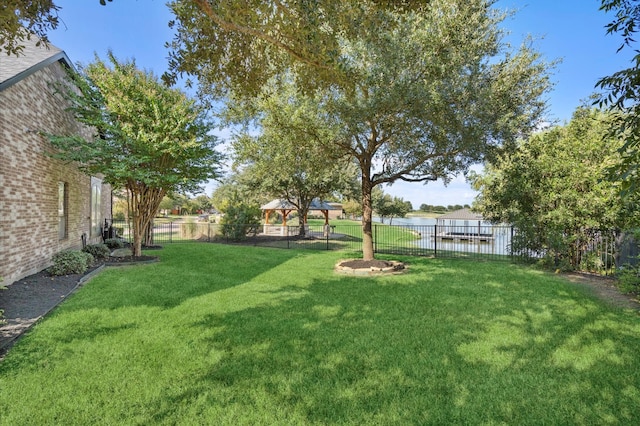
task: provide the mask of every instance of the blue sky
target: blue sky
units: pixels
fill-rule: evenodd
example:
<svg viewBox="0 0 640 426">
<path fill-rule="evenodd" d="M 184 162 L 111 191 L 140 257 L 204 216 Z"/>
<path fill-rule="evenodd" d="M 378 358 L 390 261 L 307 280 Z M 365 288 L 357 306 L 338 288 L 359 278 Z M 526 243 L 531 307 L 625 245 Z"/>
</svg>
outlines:
<svg viewBox="0 0 640 426">
<path fill-rule="evenodd" d="M 534 37 L 534 46 L 547 61 L 560 60 L 551 78 L 555 85 L 547 97 L 549 107 L 548 120 L 562 124 L 568 121 L 576 107 L 595 91 L 594 86 L 598 79 L 628 66 L 631 53 L 626 51 L 615 53 L 621 41 L 619 37 L 606 35 L 604 27 L 612 18 L 599 11 L 600 0 L 498 0 L 496 7 L 516 10 L 515 16 L 504 21 L 503 27 L 510 32 L 509 41 L 517 45 L 527 36 Z M 134 58 L 139 67 L 161 75 L 167 68 L 167 51 L 163 45 L 173 37 L 167 23 L 172 17 L 163 0 L 116 0 L 101 7 L 98 0 L 55 0 L 56 4 L 62 8 L 59 14 L 61 21 L 59 28 L 48 35 L 52 43 L 66 52 L 73 62 L 88 63 L 94 59 L 94 52 L 104 58 L 108 49 L 112 49 L 118 58 Z M 423 203 L 437 205 L 471 204 L 476 194 L 460 175 L 445 188 L 440 182 L 431 182 L 426 185 L 399 183 L 383 188 L 386 192 L 410 201 L 416 209 Z M 212 185 L 207 185 L 207 195 L 211 194 Z M 219 135 L 224 138 L 227 134 L 223 129 Z"/>
</svg>

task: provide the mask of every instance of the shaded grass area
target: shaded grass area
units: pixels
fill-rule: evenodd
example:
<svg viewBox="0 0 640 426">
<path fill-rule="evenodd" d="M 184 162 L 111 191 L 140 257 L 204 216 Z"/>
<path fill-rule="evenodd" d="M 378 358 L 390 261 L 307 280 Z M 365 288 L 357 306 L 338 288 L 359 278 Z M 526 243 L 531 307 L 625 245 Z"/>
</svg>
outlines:
<svg viewBox="0 0 640 426">
<path fill-rule="evenodd" d="M 192 243 L 170 246 L 154 253 L 162 258 L 158 264 L 105 270 L 24 337 L 0 364 L 0 424 L 453 424 L 637 424 L 640 404 L 640 317 L 634 312 L 611 309 L 560 278 L 510 264 L 453 260 L 393 257 L 410 264 L 407 274 L 373 278 L 336 275 L 331 270 L 341 254 Z"/>
</svg>

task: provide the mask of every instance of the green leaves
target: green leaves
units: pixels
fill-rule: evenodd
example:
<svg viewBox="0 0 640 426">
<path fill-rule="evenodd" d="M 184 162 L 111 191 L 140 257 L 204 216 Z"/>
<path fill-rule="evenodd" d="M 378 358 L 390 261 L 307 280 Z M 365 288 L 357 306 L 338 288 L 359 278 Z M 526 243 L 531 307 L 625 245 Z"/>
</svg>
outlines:
<svg viewBox="0 0 640 426">
<path fill-rule="evenodd" d="M 92 140 L 86 141 L 74 136 L 68 137 L 58 135 L 50 140 L 62 151 L 61 155 L 78 162 L 88 173 L 105 175 L 105 180 L 118 187 L 127 187 L 130 182 L 137 182 L 168 191 L 186 191 L 194 189 L 199 183 L 216 176 L 221 155 L 215 151 L 216 139 L 208 134 L 212 127 L 205 119 L 204 111 L 178 90 L 168 88 L 159 82 L 155 76 L 137 69 L 134 61 L 120 63 L 110 51 L 108 64 L 98 58 L 84 69 L 82 75 L 73 76 L 73 81 L 80 93 L 68 89 L 67 94 L 73 105 L 71 109 L 79 121 L 95 129 L 97 133 Z"/>
<path fill-rule="evenodd" d="M 117 188 L 126 189 L 130 199 L 129 209 L 134 221 L 134 255 L 139 255 L 143 231 L 154 217 L 163 198 L 168 192 L 193 192 L 199 189 L 199 184 L 217 176 L 222 154 L 215 150 L 216 138 L 209 134 L 213 124 L 208 121 L 204 110 L 180 91 L 166 87 L 153 74 L 137 70 L 134 61 L 120 63 L 110 51 L 108 64 L 96 56 L 96 61 L 83 69 L 80 75 L 71 74 L 69 86 L 63 90 L 71 104 L 71 110 L 79 122 L 85 124 L 93 133 L 93 137 L 86 139 L 77 135 L 50 135 L 50 142 L 58 149 L 57 157 L 77 163 L 82 170 L 92 175 L 102 175 L 105 181 Z"/>
<path fill-rule="evenodd" d="M 5 53 L 8 55 L 20 55 L 24 47 L 24 42 L 31 39 L 34 34 L 40 39 L 36 42 L 38 46 L 42 44 L 47 45 L 48 39 L 46 34 L 48 30 L 56 29 L 59 23 L 58 12 L 61 9 L 51 0 L 32 0 L 28 1 L 20 0 L 3 0 L 3 4 L 0 8 L 0 54 Z"/>
<path fill-rule="evenodd" d="M 617 151 L 621 144 L 617 139 L 606 137 L 611 115 L 598 110 L 582 107 L 576 110 L 569 125 L 556 127 L 534 135 L 520 144 L 515 152 L 502 155 L 494 164 L 486 166 L 485 174 L 474 177 L 474 187 L 481 192 L 475 207 L 479 209 L 485 217 L 495 222 L 512 223 L 519 231 L 519 235 L 525 239 L 519 242 L 529 249 L 538 250 L 549 244 L 549 237 L 555 235 L 575 236 L 589 228 L 608 229 L 628 225 L 638 219 L 629 214 L 627 204 L 619 199 L 616 185 L 606 180 L 607 168 L 619 162 Z"/>
<path fill-rule="evenodd" d="M 640 28 L 640 3 L 629 0 L 602 0 L 600 9 L 606 12 L 615 11 L 615 19 L 606 26 L 606 34 L 619 34 L 624 39 L 617 51 L 620 52 L 625 46 L 634 49 L 635 55 L 629 67 L 601 79 L 596 83 L 596 87 L 605 91 L 596 102 L 601 106 L 608 106 L 611 110 L 616 112 L 615 119 L 611 122 L 610 136 L 623 139 L 625 143 L 619 151 L 624 160 L 610 169 L 610 177 L 622 183 L 624 197 L 634 198 L 639 186 L 638 171 L 638 164 L 640 160 L 640 104 L 638 100 L 640 96 L 640 54 L 634 47 L 636 42 L 635 35 Z"/>
<path fill-rule="evenodd" d="M 180 72 L 198 76 L 203 94 L 232 96 L 246 101 L 264 95 L 263 89 L 276 80 L 293 82 L 298 91 L 318 100 L 320 118 L 336 133 L 324 139 L 325 152 L 354 159 L 360 167 L 364 222 L 370 221 L 370 197 L 372 187 L 401 180 L 419 182 L 440 179 L 446 180 L 504 147 L 514 145 L 517 138 L 527 134 L 541 121 L 545 106 L 540 96 L 550 87 L 546 71 L 548 67 L 532 49 L 526 47 L 511 53 L 502 42 L 499 24 L 505 14 L 493 8 L 494 0 L 439 0 L 399 2 L 325 0 L 312 2 L 265 1 L 248 4 L 242 1 L 212 2 L 201 0 L 175 0 L 169 4 L 176 15 L 177 34 L 172 44 L 171 65 L 175 75 L 164 76 L 171 82 Z M 261 126 L 278 128 L 279 135 L 273 138 L 265 132 L 258 143 L 276 146 L 284 139 L 301 144 L 308 136 L 289 131 L 298 118 L 288 110 L 286 101 L 279 110 L 273 108 Z M 284 186 L 283 176 L 294 176 L 290 173 L 275 175 L 274 186 Z M 269 153 L 273 165 L 279 156 Z M 370 222 L 364 228 L 370 238 Z"/>
<path fill-rule="evenodd" d="M 203 0 L 175 0 L 168 3 L 177 18 L 172 23 L 177 33 L 173 41 L 169 44 L 171 73 L 164 75 L 165 81 L 173 81 L 182 73 L 197 75 L 205 91 L 218 94 L 232 91 L 254 96 L 274 76 L 288 70 L 295 70 L 298 82 L 306 91 L 321 87 L 329 87 L 338 82 L 348 84 L 351 78 L 345 66 L 348 60 L 340 46 L 342 39 L 357 39 L 383 32 L 394 25 L 388 19 L 389 13 L 402 13 L 423 8 L 429 1 L 409 2 L 381 2 L 370 0 L 356 2 L 333 0 L 307 2 L 287 1 L 257 1 L 248 3 L 244 1 L 210 2 Z"/>
<path fill-rule="evenodd" d="M 289 81 L 273 82 L 247 107 L 254 117 L 259 128 L 259 133 L 246 131 L 236 135 L 233 140 L 233 149 L 235 156 L 235 168 L 244 170 L 251 178 L 254 187 L 274 198 L 282 198 L 288 200 L 304 212 L 314 198 L 325 198 L 340 190 L 345 185 L 345 176 L 352 176 L 347 173 L 347 160 L 331 151 L 332 144 L 337 136 L 337 130 L 325 119 L 326 113 L 317 99 L 303 94 Z M 235 121 L 245 121 L 244 109 L 232 101 L 228 106 L 229 119 Z"/>
</svg>

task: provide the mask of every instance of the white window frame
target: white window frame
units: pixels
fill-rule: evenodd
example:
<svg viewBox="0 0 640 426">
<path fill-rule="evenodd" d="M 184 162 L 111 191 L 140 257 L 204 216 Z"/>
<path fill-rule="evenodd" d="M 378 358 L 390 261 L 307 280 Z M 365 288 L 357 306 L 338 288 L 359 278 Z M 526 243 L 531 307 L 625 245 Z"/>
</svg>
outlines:
<svg viewBox="0 0 640 426">
<path fill-rule="evenodd" d="M 68 238 L 68 184 L 59 180 L 57 189 L 58 193 L 58 234 L 59 240 L 64 240 Z"/>
<path fill-rule="evenodd" d="M 102 180 L 95 177 L 91 177 L 90 213 L 91 222 L 90 227 L 90 233 L 91 237 L 101 236 L 102 212 L 101 213 L 102 206 Z"/>
</svg>

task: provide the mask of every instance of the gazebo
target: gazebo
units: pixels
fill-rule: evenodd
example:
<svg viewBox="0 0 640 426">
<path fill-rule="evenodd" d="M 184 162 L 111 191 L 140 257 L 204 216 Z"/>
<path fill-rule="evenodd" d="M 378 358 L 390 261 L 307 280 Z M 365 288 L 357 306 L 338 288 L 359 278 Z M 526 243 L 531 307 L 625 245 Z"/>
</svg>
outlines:
<svg viewBox="0 0 640 426">
<path fill-rule="evenodd" d="M 279 212 L 283 218 L 283 223 L 279 230 L 280 235 L 287 235 L 287 216 L 293 211 L 298 210 L 292 203 L 287 200 L 281 199 L 276 199 L 260 207 L 265 213 L 265 222 L 263 226 L 263 232 L 267 234 L 276 227 L 269 225 L 269 217 L 272 212 Z M 329 204 L 317 198 L 312 200 L 308 210 L 318 210 L 323 213 L 325 220 L 325 225 L 328 225 L 329 210 L 335 210 L 335 208 Z M 306 216 L 301 221 L 301 226 L 307 226 L 307 217 Z"/>
</svg>

